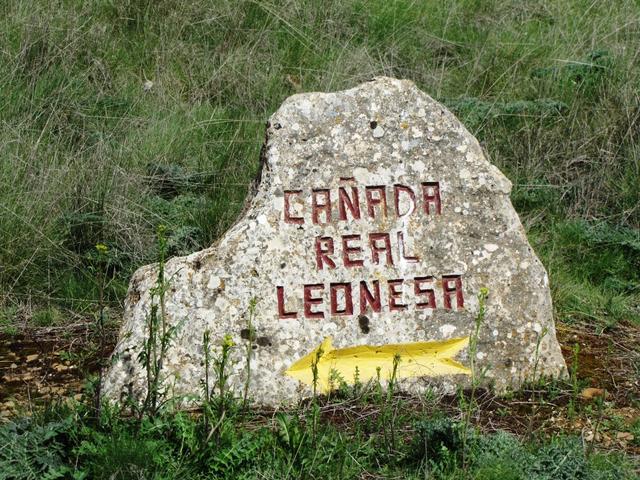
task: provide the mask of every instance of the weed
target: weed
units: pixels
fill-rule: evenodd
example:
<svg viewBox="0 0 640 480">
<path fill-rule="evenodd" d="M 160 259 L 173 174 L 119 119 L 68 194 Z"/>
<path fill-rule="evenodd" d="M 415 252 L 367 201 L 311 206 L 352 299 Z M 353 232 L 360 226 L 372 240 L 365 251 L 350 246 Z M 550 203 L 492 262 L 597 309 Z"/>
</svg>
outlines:
<svg viewBox="0 0 640 480">
<path fill-rule="evenodd" d="M 18 311 L 17 307 L 13 306 L 9 306 L 5 307 L 0 307 L 0 333 L 8 335 L 14 335 L 18 333 L 18 329 L 16 325 L 16 318 Z"/>
<path fill-rule="evenodd" d="M 205 431 L 208 431 L 210 415 L 209 408 L 211 404 L 212 387 L 210 382 L 210 378 L 209 374 L 211 366 L 211 356 L 210 333 L 209 329 L 203 332 L 203 345 L 204 367 L 204 374 L 205 376 L 203 384 L 203 399 L 205 412 L 204 417 L 204 422 Z"/>
<path fill-rule="evenodd" d="M 393 358 L 392 369 L 387 385 L 387 393 L 385 401 L 381 406 L 380 418 L 385 446 L 388 455 L 391 459 L 396 450 L 396 428 L 397 410 L 399 406 L 394 400 L 394 395 L 397 379 L 397 373 L 401 360 L 401 356 L 396 353 Z"/>
<path fill-rule="evenodd" d="M 55 306 L 51 306 L 51 307 L 43 309 L 38 310 L 33 314 L 32 321 L 36 326 L 41 327 L 49 327 L 63 324 L 63 315 L 61 311 Z"/>
<path fill-rule="evenodd" d="M 437 417 L 420 421 L 415 424 L 415 434 L 408 458 L 411 462 L 433 466 L 442 463 L 449 463 L 453 457 L 459 456 L 464 446 L 464 441 L 462 433 L 463 425 L 456 423 L 450 419 L 445 417 Z M 456 459 L 453 464 L 457 463 Z"/>
<path fill-rule="evenodd" d="M 541 382 L 542 378 L 537 375 L 539 363 L 540 355 L 540 347 L 543 340 L 549 332 L 547 325 L 537 334 L 535 351 L 534 356 L 534 366 L 532 380 L 533 384 L 538 384 Z"/>
<path fill-rule="evenodd" d="M 312 424 L 296 409 L 279 412 L 267 418 L 251 413 L 243 415 L 229 414 L 221 425 L 219 442 L 203 442 L 200 436 L 201 418 L 188 413 L 162 410 L 153 418 L 147 416 L 140 421 L 122 416 L 108 404 L 104 405 L 97 423 L 93 418 L 92 405 L 75 404 L 71 406 L 55 405 L 46 410 L 37 410 L 33 416 L 0 424 L 0 444 L 10 447 L 0 449 L 0 479 L 73 478 L 123 479 L 130 478 L 183 478 L 187 480 L 205 478 L 235 479 L 266 478 L 358 478 L 375 475 L 396 478 L 437 478 L 520 479 L 524 478 L 553 479 L 625 480 L 634 478 L 633 465 L 621 455 L 604 455 L 594 450 L 588 457 L 578 438 L 561 437 L 525 442 L 505 432 L 470 436 L 467 441 L 467 465 L 462 464 L 463 424 L 441 415 L 418 419 L 399 416 L 397 430 L 407 436 L 406 442 L 399 442 L 395 458 L 384 456 L 374 438 L 360 429 L 362 418 L 354 418 L 346 423 L 320 422 L 315 440 L 312 434 Z M 241 403 L 229 409 L 240 412 Z"/>
<path fill-rule="evenodd" d="M 204 445 L 213 437 L 219 446 L 229 411 L 234 405 L 234 399 L 230 391 L 228 391 L 229 365 L 230 354 L 235 345 L 230 335 L 225 335 L 219 347 L 220 351 L 218 355 L 213 356 L 211 351 L 210 332 L 206 329 L 203 336 L 205 378 L 203 384 L 203 402 L 202 406 L 205 432 Z M 215 375 L 215 384 L 211 385 L 209 374 L 211 367 Z"/>
<path fill-rule="evenodd" d="M 228 368 L 228 364 L 231 350 L 235 345 L 230 335 L 225 335 L 222 342 L 220 355 L 215 359 L 214 366 L 216 374 L 216 383 L 219 399 L 219 408 L 218 413 L 219 417 L 223 416 L 227 407 L 227 398 L 229 394 L 227 388 L 229 375 Z"/>
<path fill-rule="evenodd" d="M 257 298 L 251 298 L 249 305 L 249 309 L 247 315 L 247 322 L 248 338 L 246 350 L 246 376 L 243 395 L 243 407 L 245 410 L 248 406 L 248 396 L 251 379 L 251 358 L 253 354 L 253 343 L 255 336 L 255 329 L 253 323 L 257 302 Z"/>
<path fill-rule="evenodd" d="M 483 287 L 478 294 L 478 311 L 475 318 L 474 325 L 474 329 L 469 339 L 469 362 L 471 373 L 471 390 L 469 399 L 464 399 L 464 418 L 462 439 L 463 447 L 463 456 L 467 449 L 467 443 L 469 432 L 471 417 L 476 408 L 475 401 L 476 390 L 483 380 L 487 369 L 478 369 L 477 362 L 478 345 L 480 330 L 485 318 L 486 312 L 486 303 L 489 293 L 488 289 Z"/>
<path fill-rule="evenodd" d="M 165 278 L 165 268 L 167 247 L 166 232 L 164 226 L 159 226 L 158 231 L 158 242 L 159 260 L 157 266 L 158 273 L 155 285 L 151 290 L 151 303 L 150 312 L 147 319 L 147 333 L 143 343 L 143 347 L 137 358 L 144 366 L 147 385 L 145 397 L 139 411 L 140 420 L 145 415 L 155 416 L 166 400 L 162 376 L 162 370 L 165 358 L 176 330 L 176 326 L 168 326 L 165 309 L 165 295 L 170 285 L 170 281 Z"/>
<path fill-rule="evenodd" d="M 568 413 L 569 417 L 573 419 L 576 413 L 576 409 L 579 392 L 579 382 L 578 378 L 579 358 L 580 346 L 577 342 L 572 349 L 572 361 L 570 369 L 571 393 L 571 397 L 569 401 L 568 408 Z"/>
<path fill-rule="evenodd" d="M 317 399 L 317 389 L 319 380 L 319 373 L 318 364 L 324 352 L 322 348 L 319 346 L 311 363 L 311 367 L 313 382 L 313 397 L 314 403 Z"/>
<path fill-rule="evenodd" d="M 62 435 L 69 427 L 70 418 L 59 422 L 52 422 L 41 425 L 34 419 L 24 418 L 17 421 L 0 426 L 0 443 L 3 447 L 0 451 L 0 478 L 20 480 L 46 478 L 60 478 L 72 472 L 72 466 L 65 463 L 65 446 L 62 440 Z"/>
</svg>

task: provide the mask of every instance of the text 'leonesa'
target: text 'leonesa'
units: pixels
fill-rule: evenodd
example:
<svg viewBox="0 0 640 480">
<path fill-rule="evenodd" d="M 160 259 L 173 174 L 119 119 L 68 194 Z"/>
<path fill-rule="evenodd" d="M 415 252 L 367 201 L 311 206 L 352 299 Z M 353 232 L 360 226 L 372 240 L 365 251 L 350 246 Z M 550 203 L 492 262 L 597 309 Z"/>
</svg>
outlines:
<svg viewBox="0 0 640 480">
<path fill-rule="evenodd" d="M 309 252 L 313 257 L 313 265 L 317 271 L 377 268 L 393 269 L 397 274 L 384 280 L 380 279 L 303 284 L 301 289 L 279 285 L 276 289 L 278 316 L 282 319 L 294 319 L 300 316 L 310 319 L 319 319 L 332 316 L 401 311 L 411 309 L 464 309 L 462 278 L 459 274 L 443 274 L 438 278 L 426 275 L 402 278 L 402 267 L 408 264 L 420 264 L 422 260 L 419 254 L 408 251 L 404 228 L 387 231 L 373 231 L 366 233 L 346 233 L 339 235 L 317 235 Z M 442 215 L 443 205 L 439 181 L 427 181 L 414 185 L 377 185 L 357 186 L 353 177 L 340 178 L 340 185 L 337 189 L 284 190 L 282 221 L 292 228 L 302 228 L 306 225 L 324 225 L 356 222 L 374 226 L 411 216 L 434 217 Z M 296 303 L 292 300 L 293 290 L 299 296 Z M 288 305 L 302 305 L 299 311 Z"/>
</svg>

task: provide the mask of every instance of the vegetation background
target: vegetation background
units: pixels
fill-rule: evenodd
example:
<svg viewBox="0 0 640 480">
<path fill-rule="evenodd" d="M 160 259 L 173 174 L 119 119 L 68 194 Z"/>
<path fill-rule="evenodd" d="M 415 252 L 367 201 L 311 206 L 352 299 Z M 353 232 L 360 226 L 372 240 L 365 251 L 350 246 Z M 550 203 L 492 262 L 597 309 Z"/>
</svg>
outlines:
<svg viewBox="0 0 640 480">
<path fill-rule="evenodd" d="M 349 88 L 378 75 L 407 78 L 455 112 L 514 184 L 513 201 L 550 275 L 560 320 L 586 319 L 607 322 L 640 318 L 640 7 L 636 1 L 409 1 L 224 0 L 189 2 L 164 0 L 80 1 L 7 1 L 0 4 L 0 304 L 5 309 L 23 309 L 44 324 L 65 319 L 56 309 L 85 310 L 99 297 L 89 267 L 97 242 L 109 246 L 115 282 L 110 284 L 109 300 L 120 306 L 132 270 L 155 259 L 154 234 L 158 223 L 169 226 L 171 254 L 185 254 L 209 245 L 237 218 L 257 169 L 265 122 L 287 96 L 300 91 L 327 91 Z"/>
<path fill-rule="evenodd" d="M 178 0 L 7 0 L 0 2 L 0 331 L 12 335 L 28 327 L 64 326 L 73 319 L 94 316 L 101 305 L 108 305 L 113 319 L 118 317 L 131 273 L 138 267 L 158 258 L 154 236 L 159 224 L 167 225 L 169 254 L 182 255 L 210 245 L 237 218 L 257 169 L 265 122 L 287 96 L 302 91 L 327 91 L 348 88 L 379 75 L 409 79 L 453 111 L 482 144 L 488 156 L 513 182 L 512 200 L 525 225 L 529 238 L 548 270 L 559 323 L 587 325 L 596 335 L 616 327 L 623 334 L 640 326 L 640 4 L 635 0 L 594 1 L 570 0 L 458 0 L 451 2 L 428 0 L 206 0 L 190 2 Z M 95 245 L 107 245 L 106 280 L 96 283 L 96 264 L 104 261 Z"/>
</svg>

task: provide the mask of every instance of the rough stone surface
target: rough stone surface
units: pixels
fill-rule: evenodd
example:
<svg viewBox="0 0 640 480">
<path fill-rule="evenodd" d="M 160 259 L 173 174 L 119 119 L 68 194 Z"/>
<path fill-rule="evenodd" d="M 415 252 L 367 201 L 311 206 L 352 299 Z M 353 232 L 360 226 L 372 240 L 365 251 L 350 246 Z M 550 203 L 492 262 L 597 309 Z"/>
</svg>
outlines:
<svg viewBox="0 0 640 480">
<path fill-rule="evenodd" d="M 547 273 L 528 243 L 521 223 L 509 200 L 511 184 L 501 172 L 487 161 L 477 141 L 449 111 L 407 81 L 379 78 L 350 90 L 332 93 L 308 93 L 290 96 L 269 120 L 261 174 L 243 217 L 211 248 L 167 262 L 166 271 L 171 284 L 166 301 L 167 322 L 179 328 L 163 366 L 163 380 L 173 394 L 200 395 L 203 372 L 203 332 L 208 329 L 216 346 L 227 333 L 234 338 L 230 383 L 235 392 L 241 392 L 245 381 L 247 316 L 252 297 L 257 300 L 250 394 L 258 404 L 291 403 L 310 393 L 310 388 L 283 374 L 288 367 L 320 344 L 325 337 L 332 336 L 335 348 L 446 339 L 471 335 L 478 306 L 477 292 L 484 286 L 490 291 L 476 355 L 479 368 L 487 367 L 487 381 L 500 390 L 517 387 L 533 374 L 562 375 L 567 371 L 556 339 Z M 150 291 L 158 274 L 155 265 L 138 269 L 131 282 L 120 340 L 103 384 L 106 397 L 120 401 L 124 395 L 142 396 L 145 388 L 144 372 L 138 361 L 150 307 Z M 469 380 L 467 376 L 411 378 L 401 382 L 405 390 L 418 391 L 428 385 L 448 391 Z M 371 296 L 361 312 L 361 281 Z M 468 366 L 468 348 L 456 358 Z M 379 313 L 376 303 L 376 280 L 381 292 Z M 348 286 L 352 291 L 351 307 L 346 298 Z M 329 220 L 324 204 L 331 203 Z M 308 289 L 305 315 L 304 285 Z M 380 195 L 386 196 L 386 212 Z M 278 286 L 282 295 L 278 305 Z"/>
</svg>

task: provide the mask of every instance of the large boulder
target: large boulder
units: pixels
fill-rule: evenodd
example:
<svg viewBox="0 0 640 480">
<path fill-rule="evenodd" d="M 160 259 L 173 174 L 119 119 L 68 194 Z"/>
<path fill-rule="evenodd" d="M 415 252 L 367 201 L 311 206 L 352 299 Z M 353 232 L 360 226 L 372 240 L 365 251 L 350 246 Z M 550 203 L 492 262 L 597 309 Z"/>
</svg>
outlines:
<svg viewBox="0 0 640 480">
<path fill-rule="evenodd" d="M 555 332 L 547 273 L 530 246 L 509 197 L 511 183 L 485 156 L 477 141 L 452 114 L 409 81 L 379 78 L 349 90 L 331 93 L 304 93 L 288 98 L 268 122 L 261 171 L 242 218 L 211 248 L 167 261 L 165 277 L 169 284 L 164 305 L 166 326 L 177 327 L 162 364 L 161 381 L 171 395 L 200 395 L 204 376 L 203 334 L 209 330 L 212 346 L 218 348 L 226 334 L 232 337 L 229 386 L 239 394 L 243 390 L 247 373 L 247 342 L 252 341 L 250 395 L 257 403 L 271 405 L 294 402 L 311 392 L 311 387 L 285 372 L 300 360 L 327 353 L 314 351 L 328 336 L 332 338 L 333 362 L 340 362 L 339 350 L 363 345 L 387 346 L 400 354 L 398 370 L 402 388 L 415 392 L 429 386 L 447 391 L 470 383 L 469 366 L 500 391 L 517 387 L 535 375 L 565 375 L 566 369 Z M 103 385 L 104 395 L 117 401 L 142 398 L 146 390 L 146 372 L 138 358 L 145 341 L 158 265 L 140 268 L 131 281 L 121 335 Z M 445 360 L 459 369 L 441 371 L 430 364 L 415 368 L 428 354 L 413 343 L 456 341 L 457 361 Z M 479 291 L 488 289 L 485 315 L 479 330 L 473 366 L 465 342 L 473 334 L 479 309 Z M 347 383 L 354 380 L 344 372 L 359 362 L 357 355 L 344 365 L 333 364 Z M 384 350 L 372 348 L 363 363 L 370 368 Z"/>
</svg>

